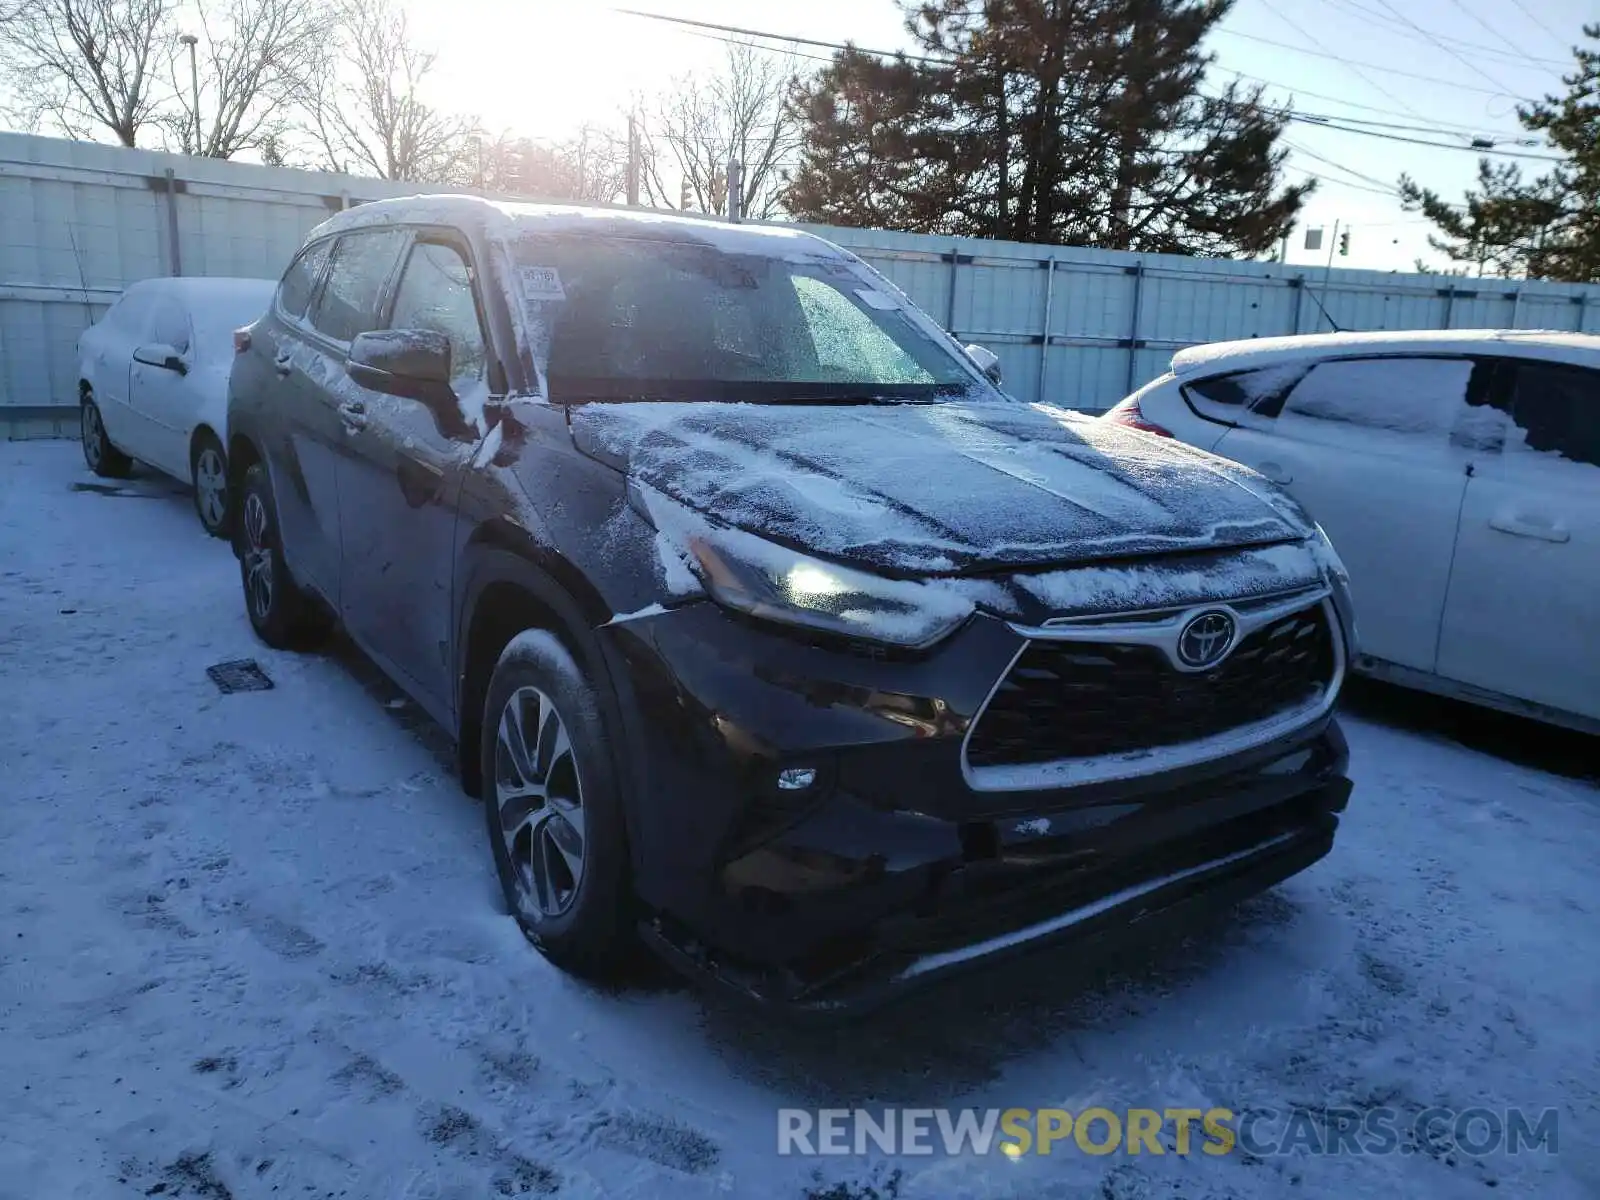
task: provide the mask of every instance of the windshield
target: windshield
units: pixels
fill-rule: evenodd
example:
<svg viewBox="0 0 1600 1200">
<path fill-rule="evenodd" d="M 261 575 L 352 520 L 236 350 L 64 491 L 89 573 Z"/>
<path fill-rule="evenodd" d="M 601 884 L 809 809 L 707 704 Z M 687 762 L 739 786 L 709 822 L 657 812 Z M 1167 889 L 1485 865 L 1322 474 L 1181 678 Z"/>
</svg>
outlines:
<svg viewBox="0 0 1600 1200">
<path fill-rule="evenodd" d="M 533 236 L 514 243 L 513 254 L 519 288 L 550 400 L 717 400 L 779 403 L 927 401 L 983 387 L 959 358 L 955 346 L 904 309 L 901 301 L 848 263 L 821 258 L 790 259 L 724 251 L 702 243 L 579 236 Z"/>
</svg>

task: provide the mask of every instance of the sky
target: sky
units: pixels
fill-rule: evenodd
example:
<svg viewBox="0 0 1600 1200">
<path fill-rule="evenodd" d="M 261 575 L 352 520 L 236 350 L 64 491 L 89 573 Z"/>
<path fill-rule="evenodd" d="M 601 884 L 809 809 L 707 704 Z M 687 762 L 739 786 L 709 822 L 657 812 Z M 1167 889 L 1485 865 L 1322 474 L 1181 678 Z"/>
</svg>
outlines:
<svg viewBox="0 0 1600 1200">
<path fill-rule="evenodd" d="M 1266 100 L 1301 115 L 1286 132 L 1289 179 L 1319 178 L 1289 245 L 1290 264 L 1326 265 L 1335 225 L 1351 234 L 1349 256 L 1332 258 L 1336 266 L 1409 271 L 1418 259 L 1437 269 L 1448 261 L 1428 246 L 1429 221 L 1401 209 L 1394 187 L 1402 171 L 1455 202 L 1474 183 L 1478 157 L 1471 140 L 1488 137 L 1500 151 L 1537 156 L 1547 151 L 1516 123 L 1515 104 L 1563 90 L 1559 76 L 1574 69 L 1570 49 L 1585 18 L 1595 20 L 1594 0 L 1237 0 L 1210 39 L 1212 87 L 1236 78 L 1266 83 Z M 426 96 L 434 105 L 478 117 L 492 132 L 559 140 L 586 123 L 620 128 L 631 97 L 658 95 L 683 75 L 716 73 L 728 49 L 725 36 L 625 14 L 621 7 L 788 36 L 887 50 L 910 48 L 896 0 L 434 0 L 399 0 L 408 9 L 416 41 L 438 53 Z M 1368 123 L 1365 135 L 1318 126 L 1318 115 Z M 827 49 L 797 45 L 799 68 L 821 68 Z M 1531 176 L 1550 165 L 1535 157 L 1517 161 Z M 1321 249 L 1305 246 L 1309 229 L 1322 230 Z"/>
<path fill-rule="evenodd" d="M 1333 260 L 1337 266 L 1409 271 L 1417 257 L 1441 267 L 1444 257 L 1427 247 L 1428 222 L 1402 210 L 1392 190 L 1402 171 L 1455 200 L 1474 180 L 1478 155 L 1469 149 L 1472 137 L 1492 138 L 1500 149 L 1538 155 L 1515 119 L 1515 103 L 1559 90 L 1584 18 L 1596 19 L 1589 0 L 1238 0 L 1209 42 L 1217 59 L 1211 78 L 1221 84 L 1235 72 L 1268 82 L 1267 99 L 1300 112 L 1413 127 L 1373 132 L 1451 145 L 1443 149 L 1295 123 L 1288 130 L 1290 179 L 1312 174 L 1321 180 L 1290 243 L 1290 263 L 1326 264 L 1334 223 L 1351 232 L 1350 254 Z M 481 116 L 489 128 L 545 137 L 561 137 L 584 123 L 615 124 L 634 94 L 652 95 L 685 73 L 715 71 L 727 45 L 711 36 L 633 16 L 592 0 L 408 0 L 417 31 L 440 52 L 432 85 L 439 101 Z M 621 0 L 630 8 L 780 34 L 891 50 L 909 47 L 895 0 Z M 1305 249 L 1304 230 L 1324 229 L 1322 250 Z M 1527 159 L 1523 167 L 1535 174 L 1549 164 Z"/>
</svg>

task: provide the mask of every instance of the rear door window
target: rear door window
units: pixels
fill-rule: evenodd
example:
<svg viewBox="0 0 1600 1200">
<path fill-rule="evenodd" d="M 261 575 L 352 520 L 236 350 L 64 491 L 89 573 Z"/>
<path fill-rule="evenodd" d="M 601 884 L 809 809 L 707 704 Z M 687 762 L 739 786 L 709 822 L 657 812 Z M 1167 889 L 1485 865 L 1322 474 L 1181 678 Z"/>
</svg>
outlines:
<svg viewBox="0 0 1600 1200">
<path fill-rule="evenodd" d="M 278 293 L 278 304 L 287 315 L 298 318 L 304 316 L 329 253 L 332 244 L 331 240 L 325 239 L 302 250 L 285 273 L 280 283 Z"/>
<path fill-rule="evenodd" d="M 120 334 L 136 339 L 143 339 L 148 332 L 152 297 L 147 286 L 133 285 L 107 311 L 103 319 L 106 325 Z"/>
<path fill-rule="evenodd" d="M 1315 423 L 1380 430 L 1402 435 L 1444 436 L 1454 427 L 1468 404 L 1468 394 L 1477 365 L 1468 358 L 1384 358 L 1327 361 L 1316 364 L 1285 398 L 1282 416 L 1295 418 L 1301 423 Z"/>
<path fill-rule="evenodd" d="M 379 307 L 384 288 L 393 270 L 407 235 L 396 228 L 347 234 L 339 238 L 328 268 L 327 277 L 310 310 L 310 321 L 319 332 L 337 342 L 348 344 L 357 334 L 379 328 Z"/>
<path fill-rule="evenodd" d="M 171 346 L 180 355 L 188 354 L 191 342 L 190 321 L 182 305 L 170 296 L 163 296 L 155 303 L 150 323 L 150 342 Z"/>
<path fill-rule="evenodd" d="M 1513 366 L 1512 429 L 1506 436 L 1506 454 L 1535 454 L 1600 467 L 1600 371 L 1552 363 L 1520 361 Z"/>
<path fill-rule="evenodd" d="M 1199 415 L 1211 420 L 1232 424 L 1258 425 L 1277 415 L 1290 388 L 1307 373 L 1308 364 L 1293 363 L 1236 372 L 1203 379 L 1183 385 L 1182 391 L 1191 408 Z"/>
<path fill-rule="evenodd" d="M 1493 422 L 1499 418 L 1487 404 L 1495 368 L 1494 360 L 1453 357 L 1391 357 L 1323 361 L 1315 365 L 1289 392 L 1273 428 L 1276 434 L 1361 451 L 1408 453 L 1419 449 L 1442 450 L 1447 447 L 1496 450 Z"/>
</svg>

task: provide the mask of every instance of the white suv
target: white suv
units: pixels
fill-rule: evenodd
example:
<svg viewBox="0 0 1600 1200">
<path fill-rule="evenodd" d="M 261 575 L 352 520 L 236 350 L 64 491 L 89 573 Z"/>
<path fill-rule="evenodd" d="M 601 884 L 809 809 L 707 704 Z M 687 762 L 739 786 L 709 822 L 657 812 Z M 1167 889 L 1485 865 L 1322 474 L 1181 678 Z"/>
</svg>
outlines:
<svg viewBox="0 0 1600 1200">
<path fill-rule="evenodd" d="M 1173 437 L 1248 465 L 1288 489 L 1322 524 L 1347 565 L 1360 618 L 1358 670 L 1589 731 L 1600 731 L 1600 337 L 1549 331 L 1356 332 L 1193 346 L 1174 355 L 1171 371 L 1114 407 L 1103 419 Z"/>
</svg>

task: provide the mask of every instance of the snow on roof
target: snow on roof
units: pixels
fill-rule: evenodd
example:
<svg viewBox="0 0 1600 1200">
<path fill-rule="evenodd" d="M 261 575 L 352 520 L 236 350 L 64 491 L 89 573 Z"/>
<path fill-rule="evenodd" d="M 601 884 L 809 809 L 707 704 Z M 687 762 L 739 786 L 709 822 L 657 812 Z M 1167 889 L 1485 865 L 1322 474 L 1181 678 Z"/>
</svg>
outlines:
<svg viewBox="0 0 1600 1200">
<path fill-rule="evenodd" d="M 727 251 L 768 254 L 794 252 L 844 257 L 848 253 L 815 235 L 797 229 L 767 225 L 733 224 L 711 217 L 585 206 L 503 202 L 467 195 L 435 194 L 389 199 L 362 204 L 332 216 L 311 232 L 315 237 L 346 230 L 395 223 L 432 222 L 479 230 L 491 236 L 509 239 L 525 233 L 590 233 L 617 237 L 680 236 L 683 240 L 705 242 Z"/>
<path fill-rule="evenodd" d="M 1209 375 L 1312 358 L 1362 356 L 1366 355 L 1469 354 L 1473 353 L 1536 357 L 1600 367 L 1600 336 L 1562 331 L 1481 329 L 1477 330 L 1345 332 L 1262 338 L 1198 345 L 1178 351 L 1171 360 L 1172 371 L 1179 376 Z"/>
</svg>

